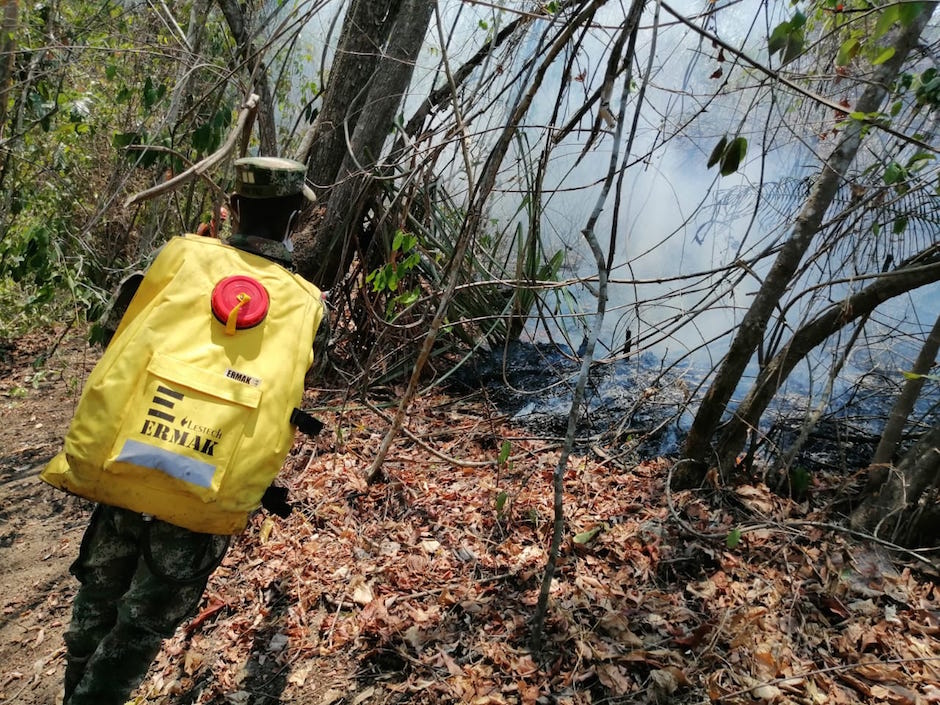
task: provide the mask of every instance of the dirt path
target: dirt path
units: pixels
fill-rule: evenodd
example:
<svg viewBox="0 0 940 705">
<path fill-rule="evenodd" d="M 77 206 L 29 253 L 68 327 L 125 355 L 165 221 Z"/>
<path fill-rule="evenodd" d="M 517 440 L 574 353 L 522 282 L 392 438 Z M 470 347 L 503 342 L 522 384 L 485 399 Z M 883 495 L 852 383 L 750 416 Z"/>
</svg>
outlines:
<svg viewBox="0 0 940 705">
<path fill-rule="evenodd" d="M 90 509 L 88 503 L 72 498 L 41 483 L 37 475 L 45 463 L 57 452 L 78 397 L 80 383 L 97 357 L 78 335 L 68 333 L 57 343 L 62 330 L 30 335 L 18 341 L 15 348 L 0 349 L 0 509 L 0 703 L 24 705 L 49 705 L 60 702 L 59 692 L 63 669 L 62 634 L 69 618 L 71 601 L 77 584 L 67 571 L 75 556 Z"/>
</svg>

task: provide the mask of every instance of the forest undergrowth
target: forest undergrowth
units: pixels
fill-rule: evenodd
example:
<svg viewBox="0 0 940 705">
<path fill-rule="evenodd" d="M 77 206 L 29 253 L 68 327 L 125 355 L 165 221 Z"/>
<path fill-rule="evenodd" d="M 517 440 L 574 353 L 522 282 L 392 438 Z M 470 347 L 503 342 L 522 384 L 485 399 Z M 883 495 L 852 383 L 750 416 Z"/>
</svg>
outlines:
<svg viewBox="0 0 940 705">
<path fill-rule="evenodd" d="M 758 482 L 666 494 L 670 458 L 618 465 L 605 450 L 573 458 L 565 479 L 566 544 L 552 591 L 545 646 L 539 654 L 529 650 L 529 630 L 552 530 L 552 475 L 560 448 L 513 425 L 477 399 L 428 396 L 417 399 L 385 465 L 386 482 L 369 486 L 364 478 L 387 425 L 378 407 L 310 391 L 306 406 L 316 407 L 327 429 L 314 440 L 299 435 L 280 479 L 289 489 L 295 511 L 286 519 L 257 514 L 211 579 L 197 615 L 164 646 L 135 702 L 158 704 L 297 703 L 317 705 L 400 703 L 540 704 L 545 703 L 886 703 L 912 705 L 940 702 L 940 593 L 935 572 L 915 554 L 893 550 L 841 529 L 837 509 L 861 483 L 854 471 L 817 473 L 801 502 L 774 494 Z M 0 566 L 27 541 L 46 540 L 36 551 L 50 567 L 42 580 L 18 585 L 7 570 L 3 577 L 0 703 L 53 703 L 48 684 L 62 680 L 61 635 L 74 582 L 66 573 L 88 507 L 43 487 L 29 470 L 55 449 L 51 437 L 65 432 L 66 415 L 35 431 L 47 434 L 41 452 L 24 459 L 4 443 L 2 503 L 29 502 L 28 517 L 4 512 Z M 77 344 L 46 361 L 48 386 L 24 384 L 36 355 L 11 355 L 2 380 L 4 435 L 19 421 L 36 426 L 36 405 L 75 396 L 68 372 L 78 374 L 87 351 Z M 28 521 L 43 529 L 29 533 Z"/>
</svg>

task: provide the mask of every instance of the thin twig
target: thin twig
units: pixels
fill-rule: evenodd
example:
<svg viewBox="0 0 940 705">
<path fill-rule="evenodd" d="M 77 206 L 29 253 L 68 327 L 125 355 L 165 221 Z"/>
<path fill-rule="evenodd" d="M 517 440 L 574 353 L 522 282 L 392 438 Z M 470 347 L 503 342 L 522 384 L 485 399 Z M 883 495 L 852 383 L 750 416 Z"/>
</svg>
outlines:
<svg viewBox="0 0 940 705">
<path fill-rule="evenodd" d="M 771 686 L 788 682 L 802 680 L 808 677 L 829 673 L 848 671 L 868 666 L 887 665 L 898 665 L 908 663 L 922 663 L 934 661 L 940 661 L 940 655 L 931 657 L 917 657 L 913 658 L 864 661 L 850 664 L 842 664 L 816 669 L 791 676 L 785 676 L 766 681 L 726 694 L 717 696 L 717 701 L 720 701 L 748 694 L 756 689 L 767 686 Z"/>
<path fill-rule="evenodd" d="M 435 449 L 403 425 L 399 428 L 403 434 L 420 447 L 435 457 L 455 467 L 478 468 L 484 468 L 499 464 L 499 458 L 485 461 L 468 461 L 455 458 Z M 366 400 L 365 405 L 390 425 L 394 419 Z M 551 445 L 537 451 L 528 451 L 509 457 L 506 461 L 517 461 L 529 456 L 534 452 L 540 452 L 556 447 Z"/>
<path fill-rule="evenodd" d="M 124 148 L 128 151 L 134 151 L 147 152 L 147 151 L 168 153 L 178 158 L 183 162 L 189 163 L 192 168 L 192 163 L 183 154 L 177 150 L 172 148 L 160 145 L 154 145 L 132 144 Z M 203 173 L 197 174 L 218 194 L 224 198 L 228 195 L 210 177 Z"/>
<path fill-rule="evenodd" d="M 803 520 L 787 521 L 784 526 L 810 526 L 839 532 L 883 546 L 894 552 L 901 553 L 927 565 L 940 572 L 940 563 L 935 562 L 913 550 L 904 547 L 873 535 L 835 524 Z"/>
<path fill-rule="evenodd" d="M 791 520 L 793 521 L 777 522 L 768 521 L 752 524 L 747 524 L 735 527 L 742 535 L 750 531 L 774 529 L 782 530 L 808 526 L 839 532 L 883 546 L 895 552 L 903 554 L 929 566 L 933 569 L 940 571 L 940 564 L 916 552 L 876 536 L 835 524 L 805 520 Z M 727 538 L 729 532 L 723 531 L 704 533 L 695 529 L 679 516 L 672 499 L 671 487 L 671 480 L 674 468 L 684 462 L 692 462 L 687 458 L 671 464 L 667 473 L 665 489 L 667 505 L 670 515 L 680 526 L 687 533 L 701 539 L 708 540 L 723 540 Z"/>
<path fill-rule="evenodd" d="M 722 40 L 716 35 L 693 23 L 676 10 L 669 6 L 666 2 L 662 1 L 661 6 L 680 22 L 705 38 L 749 64 L 769 78 L 782 84 L 801 95 L 833 110 L 838 114 L 846 111 L 845 107 L 784 77 L 781 73 L 765 66 L 742 51 Z M 888 133 L 905 142 L 915 145 L 920 148 L 934 153 L 940 152 L 939 148 L 913 136 L 905 134 L 891 127 L 878 119 L 863 118 L 858 121 Z"/>
</svg>

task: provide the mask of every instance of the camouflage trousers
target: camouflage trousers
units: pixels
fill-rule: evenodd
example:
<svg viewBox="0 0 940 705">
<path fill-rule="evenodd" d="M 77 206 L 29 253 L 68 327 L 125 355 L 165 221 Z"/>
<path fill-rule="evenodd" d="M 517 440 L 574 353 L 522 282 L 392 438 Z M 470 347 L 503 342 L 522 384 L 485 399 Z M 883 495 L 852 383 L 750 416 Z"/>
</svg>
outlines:
<svg viewBox="0 0 940 705">
<path fill-rule="evenodd" d="M 172 636 L 178 626 L 197 607 L 211 571 L 226 552 L 229 537 L 197 533 L 123 509 L 98 505 L 83 538 L 79 556 L 70 569 L 81 584 L 75 599 L 69 628 L 65 635 L 66 646 L 65 705 L 123 705 L 145 676 L 164 639 Z"/>
</svg>

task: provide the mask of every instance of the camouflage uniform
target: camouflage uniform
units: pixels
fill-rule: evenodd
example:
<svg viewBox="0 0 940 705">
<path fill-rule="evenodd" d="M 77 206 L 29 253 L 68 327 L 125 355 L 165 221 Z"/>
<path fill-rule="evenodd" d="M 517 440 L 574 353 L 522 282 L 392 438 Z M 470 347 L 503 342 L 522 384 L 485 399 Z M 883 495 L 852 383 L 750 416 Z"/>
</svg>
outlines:
<svg viewBox="0 0 940 705">
<path fill-rule="evenodd" d="M 84 535 L 79 556 L 70 569 L 81 584 L 74 601 L 71 622 L 65 637 L 66 646 L 65 705 L 122 705 L 145 676 L 162 643 L 197 606 L 212 570 L 223 559 L 230 537 L 198 533 L 122 508 L 98 505 Z M 304 185 L 304 166 L 293 161 L 269 158 L 236 160 L 236 193 L 247 198 L 268 198 L 303 193 L 310 199 L 313 193 Z M 231 245 L 289 265 L 291 254 L 283 242 L 236 234 L 227 239 Z M 128 304 L 141 277 L 135 277 L 122 292 L 108 319 L 118 319 Z"/>
<path fill-rule="evenodd" d="M 292 160 L 274 157 L 254 157 L 235 160 L 236 178 L 236 193 L 244 197 L 261 199 L 295 195 L 301 193 L 310 201 L 316 201 L 314 193 L 305 182 L 305 167 L 300 163 Z"/>
<path fill-rule="evenodd" d="M 120 508 L 98 505 L 83 538 L 79 556 L 70 569 L 82 584 L 73 604 L 72 620 L 65 636 L 67 648 L 64 701 L 70 705 L 122 705 L 144 677 L 164 638 L 172 636 L 178 626 L 197 606 L 211 571 L 222 560 L 230 537 L 197 533 Z"/>
</svg>

